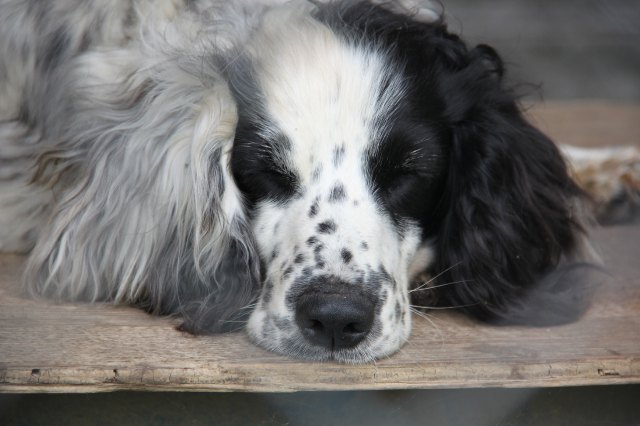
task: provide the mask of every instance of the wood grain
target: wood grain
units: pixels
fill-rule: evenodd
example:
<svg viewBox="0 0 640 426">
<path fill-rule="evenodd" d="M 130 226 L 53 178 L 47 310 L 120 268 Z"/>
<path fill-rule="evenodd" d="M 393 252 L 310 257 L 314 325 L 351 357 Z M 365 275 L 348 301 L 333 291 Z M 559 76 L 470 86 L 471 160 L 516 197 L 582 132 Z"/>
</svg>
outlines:
<svg viewBox="0 0 640 426">
<path fill-rule="evenodd" d="M 175 320 L 150 316 L 136 309 L 101 305 L 59 304 L 25 298 L 20 295 L 19 280 L 23 257 L 0 255 L 0 392 L 97 392 L 124 389 L 188 391 L 272 391 L 476 387 L 520 387 L 628 383 L 640 383 L 640 226 L 622 226 L 599 229 L 594 235 L 611 274 L 599 288 L 593 305 L 578 323 L 551 328 L 495 327 L 473 322 L 452 311 L 429 312 L 429 321 L 416 316 L 413 333 L 408 343 L 396 355 L 369 365 L 350 365 L 296 361 L 272 354 L 252 345 L 242 333 L 209 337 L 194 337 L 175 331 Z M 640 109 L 636 106 L 581 105 L 536 107 L 532 112 L 550 135 L 564 135 L 568 142 L 595 143 L 602 136 L 610 143 L 637 143 Z M 573 141 L 572 127 L 594 128 L 584 133 L 585 139 Z"/>
</svg>

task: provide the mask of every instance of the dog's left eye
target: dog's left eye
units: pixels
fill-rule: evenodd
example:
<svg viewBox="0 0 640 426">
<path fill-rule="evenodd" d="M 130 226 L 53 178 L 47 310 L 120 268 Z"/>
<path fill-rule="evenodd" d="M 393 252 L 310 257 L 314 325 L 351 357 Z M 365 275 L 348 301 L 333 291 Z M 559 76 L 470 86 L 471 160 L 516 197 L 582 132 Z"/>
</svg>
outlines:
<svg viewBox="0 0 640 426">
<path fill-rule="evenodd" d="M 431 224 L 431 216 L 443 191 L 443 184 L 447 174 L 446 169 L 448 155 L 442 137 L 423 125 L 414 128 L 413 132 L 397 130 L 392 133 L 368 155 L 368 168 L 372 190 L 394 219 L 409 218 L 418 221 L 425 231 Z"/>
<path fill-rule="evenodd" d="M 405 139 L 396 138 L 390 140 L 371 155 L 369 160 L 370 174 L 375 191 L 382 195 L 399 195 L 422 182 L 426 183 L 429 178 L 430 171 L 427 167 L 423 148 L 410 143 Z"/>
<path fill-rule="evenodd" d="M 414 185 L 418 184 L 423 178 L 418 171 L 402 169 L 398 171 L 392 172 L 389 175 L 385 180 L 385 185 L 381 189 L 387 192 L 392 193 L 409 189 Z"/>
<path fill-rule="evenodd" d="M 376 191 L 386 200 L 387 204 L 394 205 L 403 201 L 414 192 L 420 189 L 421 186 L 428 185 L 428 176 L 426 176 L 418 170 L 402 169 L 389 171 L 388 175 L 379 180 L 379 184 Z"/>
</svg>

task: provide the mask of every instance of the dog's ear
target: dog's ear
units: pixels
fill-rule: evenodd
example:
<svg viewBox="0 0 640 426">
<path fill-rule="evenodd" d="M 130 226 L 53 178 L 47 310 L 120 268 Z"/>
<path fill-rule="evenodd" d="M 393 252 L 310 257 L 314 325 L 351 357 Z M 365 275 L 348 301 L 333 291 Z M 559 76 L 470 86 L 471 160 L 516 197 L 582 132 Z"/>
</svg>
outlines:
<svg viewBox="0 0 640 426">
<path fill-rule="evenodd" d="M 456 306 L 479 319 L 512 323 L 542 324 L 567 322 L 578 315 L 584 305 L 578 280 L 585 278 L 581 264 L 569 262 L 586 242 L 578 208 L 583 193 L 570 178 L 564 161 L 555 145 L 524 118 L 513 95 L 502 86 L 503 63 L 492 48 L 481 46 L 470 51 L 438 80 L 438 89 L 446 104 L 445 115 L 452 136 L 448 179 L 440 210 L 441 224 L 436 238 L 437 258 L 434 271 L 440 283 L 457 283 L 443 288 L 441 303 L 445 306 Z"/>
<path fill-rule="evenodd" d="M 233 178 L 230 168 L 230 159 L 237 121 L 235 104 L 227 90 L 220 90 L 224 93 L 215 93 L 203 107 L 195 126 L 191 148 L 195 219 L 193 234 L 193 263 L 185 264 L 183 280 L 178 291 L 179 311 L 185 320 L 180 329 L 197 334 L 207 334 L 236 330 L 242 327 L 251 311 L 250 305 L 255 299 L 260 286 L 259 260 L 250 226 L 245 212 L 244 199 Z"/>
<path fill-rule="evenodd" d="M 233 143 L 237 118 L 235 103 L 214 66 L 212 75 L 207 76 L 201 62 L 175 64 L 166 60 L 160 69 L 149 72 L 154 78 L 142 78 L 136 73 L 128 81 L 89 86 L 90 93 L 84 94 L 81 87 L 70 101 L 82 105 L 67 116 L 62 134 L 52 140 L 60 141 L 41 157 L 40 179 L 53 186 L 58 197 L 52 207 L 51 219 L 41 234 L 26 268 L 26 286 L 34 293 L 62 299 L 132 303 L 156 313 L 183 315 L 183 329 L 196 333 L 213 333 L 241 327 L 240 315 L 255 297 L 259 286 L 259 264 L 245 215 L 242 197 L 229 172 L 229 156 Z"/>
</svg>

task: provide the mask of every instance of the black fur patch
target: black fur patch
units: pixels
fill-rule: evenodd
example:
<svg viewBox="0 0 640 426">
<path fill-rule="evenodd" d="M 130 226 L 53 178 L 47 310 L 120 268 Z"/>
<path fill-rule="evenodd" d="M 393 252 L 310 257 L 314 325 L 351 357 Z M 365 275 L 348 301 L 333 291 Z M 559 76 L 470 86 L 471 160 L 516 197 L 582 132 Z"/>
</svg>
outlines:
<svg viewBox="0 0 640 426">
<path fill-rule="evenodd" d="M 332 220 L 326 220 L 326 221 L 319 223 L 317 227 L 317 231 L 320 233 L 325 234 L 333 234 L 337 230 L 337 226 L 335 222 Z"/>
<path fill-rule="evenodd" d="M 316 216 L 318 212 L 319 208 L 319 197 L 316 197 L 313 202 L 309 209 L 308 216 L 311 218 Z"/>
<path fill-rule="evenodd" d="M 344 263 L 347 264 L 352 260 L 353 256 L 353 255 L 349 249 L 343 248 L 341 251 L 341 257 Z"/>
<path fill-rule="evenodd" d="M 334 203 L 344 201 L 346 197 L 346 191 L 344 186 L 340 183 L 337 183 L 331 190 L 329 197 L 329 201 Z"/>
</svg>

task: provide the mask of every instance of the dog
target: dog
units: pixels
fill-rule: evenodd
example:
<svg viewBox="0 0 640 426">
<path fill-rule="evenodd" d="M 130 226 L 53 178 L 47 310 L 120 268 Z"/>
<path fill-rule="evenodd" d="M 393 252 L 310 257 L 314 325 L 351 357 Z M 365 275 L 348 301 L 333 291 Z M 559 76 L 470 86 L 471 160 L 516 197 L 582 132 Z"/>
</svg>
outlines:
<svg viewBox="0 0 640 426">
<path fill-rule="evenodd" d="M 412 308 L 454 308 L 474 318 L 500 324 L 547 324 L 571 321 L 585 308 L 574 275 L 595 258 L 588 239 L 589 197 L 576 182 L 558 147 L 525 119 L 516 97 L 503 81 L 504 67 L 499 55 L 489 45 L 468 46 L 447 28 L 440 11 L 429 3 L 359 1 L 147 0 L 0 0 L 0 249 L 29 254 L 24 281 L 30 294 L 62 300 L 132 304 L 156 314 L 180 316 L 182 330 L 196 334 L 212 334 L 245 327 L 254 343 L 281 354 L 305 359 L 360 363 L 391 355 L 405 343 L 410 334 Z M 586 155 L 602 162 L 623 152 Z M 615 160 L 628 168 L 635 151 Z M 606 202 L 622 189 L 607 188 Z"/>
</svg>

